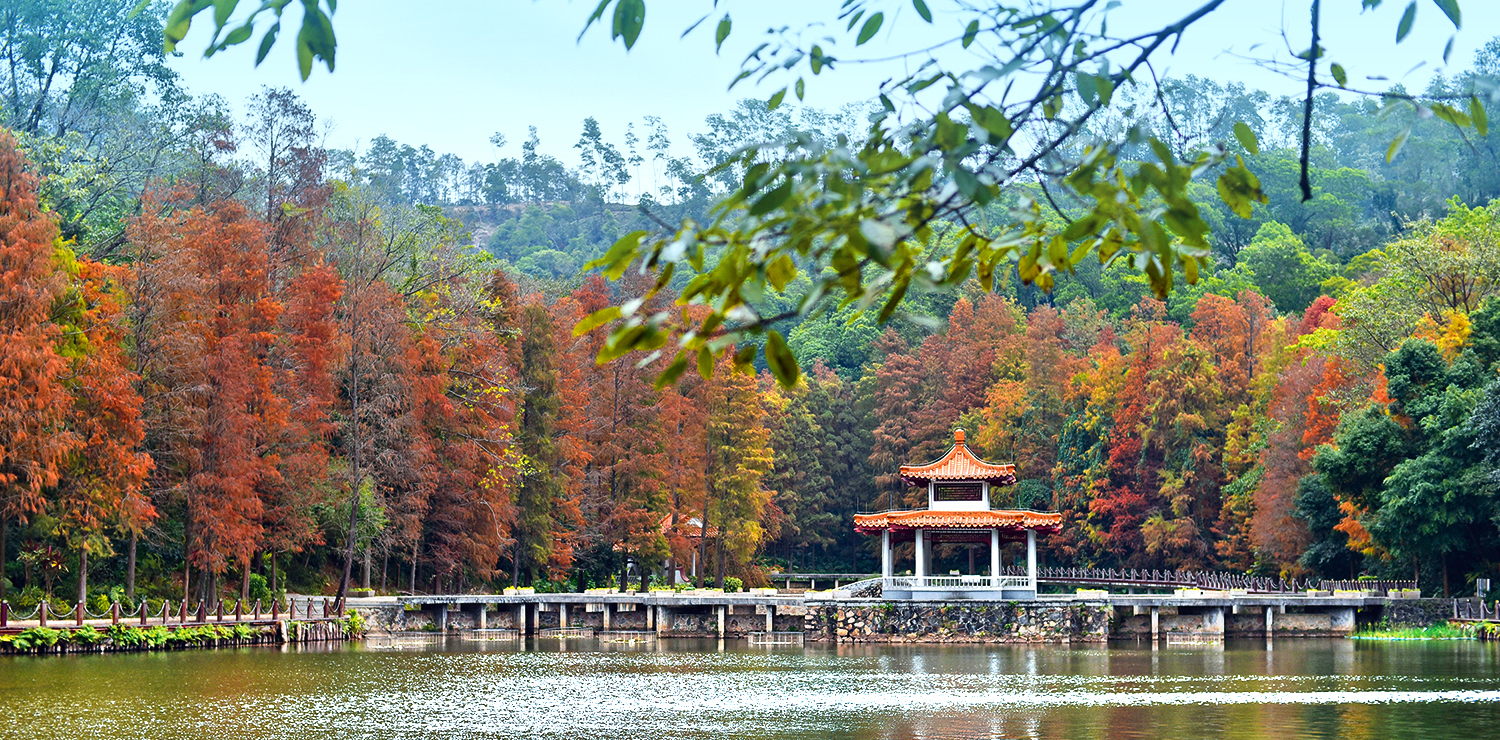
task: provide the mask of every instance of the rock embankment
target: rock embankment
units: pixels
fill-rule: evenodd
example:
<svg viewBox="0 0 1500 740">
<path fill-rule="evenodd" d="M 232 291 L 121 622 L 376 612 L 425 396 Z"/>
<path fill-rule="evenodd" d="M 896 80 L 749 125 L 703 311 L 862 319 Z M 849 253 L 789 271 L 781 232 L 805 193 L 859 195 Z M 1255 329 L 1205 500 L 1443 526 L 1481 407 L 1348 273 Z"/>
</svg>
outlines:
<svg viewBox="0 0 1500 740">
<path fill-rule="evenodd" d="M 1105 604 L 1047 604 L 1035 602 L 1000 602 L 983 604 L 906 604 L 884 603 L 833 605 L 809 608 L 804 623 L 805 639 L 840 642 L 981 643 L 1033 643 L 1100 642 L 1108 640 L 1111 611 Z"/>
</svg>

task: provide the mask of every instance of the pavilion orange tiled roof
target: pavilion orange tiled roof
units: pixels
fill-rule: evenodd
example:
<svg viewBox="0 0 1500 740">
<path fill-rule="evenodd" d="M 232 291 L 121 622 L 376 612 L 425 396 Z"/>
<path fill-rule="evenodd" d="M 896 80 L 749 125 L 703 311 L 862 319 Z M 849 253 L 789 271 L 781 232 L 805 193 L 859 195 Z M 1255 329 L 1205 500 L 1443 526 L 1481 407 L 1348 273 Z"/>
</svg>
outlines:
<svg viewBox="0 0 1500 740">
<path fill-rule="evenodd" d="M 921 465 L 904 465 L 900 467 L 900 477 L 911 485 L 925 485 L 932 480 L 962 480 L 987 481 L 994 485 L 1013 485 L 1016 481 L 1015 469 L 1013 464 L 995 464 L 982 460 L 970 452 L 965 442 L 965 431 L 961 429 L 955 431 L 953 447 L 939 460 Z"/>
<path fill-rule="evenodd" d="M 682 516 L 677 523 L 677 532 L 686 538 L 698 538 L 702 536 L 702 521 L 697 517 Z M 662 517 L 659 523 L 659 531 L 664 535 L 672 529 L 672 516 L 670 512 Z M 717 536 L 719 527 L 709 526 L 709 537 Z"/>
<path fill-rule="evenodd" d="M 942 511 L 927 510 L 891 511 L 874 514 L 855 514 L 854 521 L 856 531 L 866 534 L 879 532 L 886 529 L 901 530 L 918 528 L 1001 529 L 1030 529 L 1046 533 L 1055 533 L 1061 530 L 1062 514 L 1021 510 Z"/>
</svg>

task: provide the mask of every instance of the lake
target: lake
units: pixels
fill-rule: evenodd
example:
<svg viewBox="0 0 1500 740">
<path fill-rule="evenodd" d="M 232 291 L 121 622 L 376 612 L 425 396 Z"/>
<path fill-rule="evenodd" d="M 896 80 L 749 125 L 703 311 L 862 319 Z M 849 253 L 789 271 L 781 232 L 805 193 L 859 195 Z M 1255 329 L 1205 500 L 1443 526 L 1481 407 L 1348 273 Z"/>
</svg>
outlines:
<svg viewBox="0 0 1500 740">
<path fill-rule="evenodd" d="M 0 658 L 0 738 L 278 738 L 819 738 L 1277 738 L 1480 738 L 1500 727 L 1500 651 L 1494 643 L 1325 640 L 1229 641 L 1223 645 L 1161 646 L 1114 642 L 1109 646 L 827 646 L 750 648 L 740 641 L 674 640 L 632 646 L 587 641 L 478 642 L 452 638 L 371 642 L 310 649 L 255 648 L 93 656 Z"/>
</svg>

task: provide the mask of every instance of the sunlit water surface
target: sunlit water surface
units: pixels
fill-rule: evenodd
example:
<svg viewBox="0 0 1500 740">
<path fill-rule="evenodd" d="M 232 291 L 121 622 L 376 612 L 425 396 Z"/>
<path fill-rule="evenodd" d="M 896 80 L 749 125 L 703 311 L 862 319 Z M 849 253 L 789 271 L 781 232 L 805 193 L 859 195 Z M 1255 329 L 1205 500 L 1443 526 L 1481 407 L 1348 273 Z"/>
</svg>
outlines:
<svg viewBox="0 0 1500 740">
<path fill-rule="evenodd" d="M 1226 646 L 1014 646 L 749 648 L 741 642 L 671 640 L 637 647 L 551 640 L 518 643 L 402 640 L 316 650 L 261 648 L 104 656 L 0 658 L 0 738 L 567 738 L 1134 738 L 1481 738 L 1500 730 L 1500 659 L 1495 644 L 1470 642 L 1388 643 L 1336 640 L 1230 641 Z"/>
</svg>

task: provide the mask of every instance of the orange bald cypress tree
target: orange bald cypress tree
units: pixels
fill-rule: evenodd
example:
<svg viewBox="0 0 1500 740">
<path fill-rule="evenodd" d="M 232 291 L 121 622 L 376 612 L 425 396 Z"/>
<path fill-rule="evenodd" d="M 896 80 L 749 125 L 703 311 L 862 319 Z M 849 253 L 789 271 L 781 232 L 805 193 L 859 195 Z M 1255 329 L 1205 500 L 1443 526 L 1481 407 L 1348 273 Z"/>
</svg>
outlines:
<svg viewBox="0 0 1500 740">
<path fill-rule="evenodd" d="M 419 387 L 417 413 L 423 421 L 437 462 L 429 472 L 432 483 L 427 521 L 435 574 L 452 582 L 463 583 L 471 575 L 486 581 L 499 574 L 498 563 L 512 534 L 512 505 L 508 487 L 516 467 L 512 447 L 515 400 L 505 337 L 511 306 L 485 312 L 466 312 L 437 298 L 426 314 L 452 318 L 430 321 L 416 343 L 422 360 L 417 371 L 427 378 Z M 552 550 L 554 569 L 566 569 L 570 552 L 565 540 Z M 514 299 L 492 278 L 489 286 L 491 305 Z M 556 509 L 559 519 L 572 521 L 574 512 L 562 501 Z"/>
<path fill-rule="evenodd" d="M 662 436 L 662 457 L 665 462 L 661 480 L 668 509 L 664 534 L 669 552 L 668 581 L 674 581 L 678 569 L 691 578 L 696 562 L 696 573 L 702 573 L 707 563 L 697 563 L 697 556 L 704 533 L 695 506 L 706 497 L 706 448 L 704 438 L 706 431 L 706 407 L 700 403 L 701 387 L 704 382 L 696 373 L 687 373 L 682 383 L 664 388 L 658 405 Z"/>
<path fill-rule="evenodd" d="M 65 289 L 65 276 L 53 259 L 60 240 L 56 223 L 38 209 L 35 178 L 25 171 L 11 134 L 0 132 L 0 567 L 4 564 L 5 527 L 10 519 L 19 518 L 22 522 L 45 507 L 44 491 L 58 483 L 60 470 L 80 440 L 65 426 L 73 401 L 60 379 L 67 365 L 54 348 L 61 330 L 50 319 L 50 311 Z"/>
<path fill-rule="evenodd" d="M 65 313 L 71 326 L 61 346 L 70 366 L 65 381 L 74 398 L 70 426 L 83 443 L 70 455 L 52 507 L 61 534 L 80 554 L 77 597 L 80 602 L 87 598 L 90 553 L 108 554 L 111 549 L 106 530 L 116 527 L 130 534 L 130 549 L 127 565 L 127 591 L 133 596 L 134 548 L 139 532 L 154 519 L 157 513 L 141 488 L 154 463 L 140 448 L 144 435 L 141 414 L 141 399 L 124 345 L 125 334 L 122 281 L 130 274 L 124 269 L 82 259 L 76 263 L 77 283 Z"/>
<path fill-rule="evenodd" d="M 263 480 L 259 493 L 264 508 L 262 518 L 263 529 L 257 551 L 292 552 L 323 540 L 315 513 L 316 507 L 327 504 L 331 436 L 335 428 L 329 416 L 334 402 L 333 364 L 337 348 L 334 309 L 343 291 L 343 282 L 331 266 L 320 262 L 299 272 L 282 291 L 285 308 L 278 321 L 278 339 L 269 359 L 275 372 L 275 391 L 289 403 L 284 423 L 269 427 L 266 443 L 268 460 L 276 465 L 279 475 Z M 241 599 L 249 597 L 249 567 L 242 571 Z"/>
<path fill-rule="evenodd" d="M 594 361 L 608 333 L 599 329 L 575 338 L 570 331 L 579 319 L 610 305 L 611 297 L 605 280 L 597 275 L 552 308 L 558 333 L 560 381 L 564 454 L 575 466 L 569 475 L 570 495 L 579 501 L 589 527 L 585 555 L 594 563 L 609 564 L 618 572 L 624 572 L 631 557 L 640 565 L 643 579 L 648 566 L 656 566 L 668 557 L 669 551 L 660 524 L 667 509 L 668 479 L 677 463 L 662 455 L 661 398 L 651 385 L 658 368 L 623 361 L 601 365 Z M 622 576 L 620 588 L 627 587 Z M 666 302 L 658 295 L 656 303 Z"/>
<path fill-rule="evenodd" d="M 138 271 L 136 293 L 147 297 L 135 310 L 148 341 L 137 346 L 149 423 L 157 427 L 161 484 L 180 496 L 187 509 L 188 561 L 207 575 L 199 589 L 204 600 L 216 599 L 215 582 L 232 565 L 244 566 L 263 540 L 265 508 L 264 491 L 283 484 L 276 443 L 291 418 L 292 406 L 279 391 L 275 363 L 283 307 L 270 290 L 265 225 L 249 216 L 241 204 L 226 201 L 188 210 L 171 210 L 171 197 L 148 196 L 148 204 L 132 229 L 138 253 L 155 257 Z"/>
</svg>

